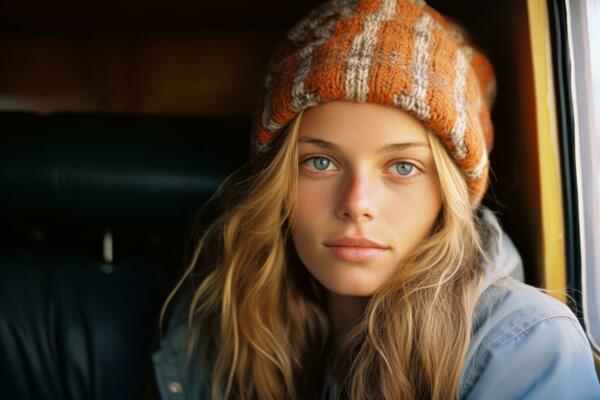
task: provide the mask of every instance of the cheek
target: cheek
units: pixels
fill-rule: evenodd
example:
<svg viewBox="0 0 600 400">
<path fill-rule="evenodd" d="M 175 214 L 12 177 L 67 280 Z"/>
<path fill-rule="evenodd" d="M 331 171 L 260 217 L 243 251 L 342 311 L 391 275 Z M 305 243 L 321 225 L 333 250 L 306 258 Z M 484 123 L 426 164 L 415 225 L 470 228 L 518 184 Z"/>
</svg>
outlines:
<svg viewBox="0 0 600 400">
<path fill-rule="evenodd" d="M 425 219 L 430 219 L 432 215 L 437 215 L 442 203 L 442 196 L 437 177 L 428 177 L 428 179 L 423 179 L 414 189 L 411 196 L 407 196 L 407 200 L 412 202 L 412 207 L 415 212 L 415 216 Z"/>
<path fill-rule="evenodd" d="M 331 191 L 323 185 L 313 182 L 302 184 L 301 180 L 298 185 L 295 207 L 291 219 L 290 223 L 291 238 L 297 253 L 301 260 L 314 275 L 314 270 L 322 256 L 322 242 L 327 231 L 331 229 L 332 205 L 334 200 Z"/>
<path fill-rule="evenodd" d="M 297 190 L 296 201 L 292 221 L 299 221 L 298 225 L 307 226 L 317 225 L 319 221 L 323 221 L 327 214 L 331 212 L 331 207 L 333 203 L 332 191 L 334 187 L 313 182 L 308 183 L 304 183 L 300 179 Z"/>
<path fill-rule="evenodd" d="M 441 186 L 437 174 L 424 181 L 425 185 L 423 192 L 423 206 L 428 217 L 432 224 L 439 214 L 442 207 L 442 197 Z"/>
<path fill-rule="evenodd" d="M 434 225 L 441 209 L 442 205 L 442 196 L 436 176 L 418 182 L 414 185 L 395 189 L 393 196 L 387 197 L 394 200 L 386 202 L 385 212 L 382 216 L 389 230 L 390 237 L 397 245 L 403 249 L 403 253 L 416 246 L 419 242 L 427 237 Z"/>
</svg>

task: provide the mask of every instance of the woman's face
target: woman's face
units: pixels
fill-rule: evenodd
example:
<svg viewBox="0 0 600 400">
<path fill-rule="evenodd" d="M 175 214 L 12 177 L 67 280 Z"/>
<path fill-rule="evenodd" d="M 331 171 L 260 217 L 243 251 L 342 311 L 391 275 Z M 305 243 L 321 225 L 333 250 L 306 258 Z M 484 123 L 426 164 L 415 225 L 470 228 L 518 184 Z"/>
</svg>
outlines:
<svg viewBox="0 0 600 400">
<path fill-rule="evenodd" d="M 331 292 L 342 295 L 369 296 L 400 267 L 404 257 L 430 233 L 442 205 L 441 189 L 424 125 L 402 110 L 372 103 L 330 102 L 304 111 L 298 137 L 299 173 L 297 201 L 291 221 L 291 234 L 296 251 L 308 271 Z"/>
</svg>

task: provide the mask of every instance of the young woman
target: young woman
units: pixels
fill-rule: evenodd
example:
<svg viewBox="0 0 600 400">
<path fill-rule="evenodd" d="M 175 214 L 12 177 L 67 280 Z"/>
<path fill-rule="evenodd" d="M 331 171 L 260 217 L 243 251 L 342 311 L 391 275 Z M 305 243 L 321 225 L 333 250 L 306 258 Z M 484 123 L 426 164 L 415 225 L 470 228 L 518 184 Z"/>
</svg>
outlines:
<svg viewBox="0 0 600 400">
<path fill-rule="evenodd" d="M 273 57 L 253 135 L 253 172 L 249 178 L 225 186 L 219 196 L 226 203 L 223 213 L 210 225 L 197 244 L 190 266 L 177 289 L 161 350 L 154 355 L 156 377 L 162 398 L 241 399 L 505 399 L 600 398 L 590 347 L 577 320 L 566 306 L 517 280 L 521 274 L 520 256 L 492 214 L 479 204 L 487 186 L 488 157 L 493 136 L 489 113 L 495 88 L 493 72 L 485 57 L 467 43 L 461 30 L 419 0 L 335 0 L 322 4 L 291 30 Z"/>
</svg>

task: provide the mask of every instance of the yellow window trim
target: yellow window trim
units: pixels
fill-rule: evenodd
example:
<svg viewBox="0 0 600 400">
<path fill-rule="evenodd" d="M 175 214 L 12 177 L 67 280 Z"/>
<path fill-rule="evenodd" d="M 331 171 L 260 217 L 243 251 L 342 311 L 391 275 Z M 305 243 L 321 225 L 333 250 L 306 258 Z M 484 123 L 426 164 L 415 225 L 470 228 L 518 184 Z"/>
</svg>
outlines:
<svg viewBox="0 0 600 400">
<path fill-rule="evenodd" d="M 542 262 L 540 274 L 542 287 L 550 291 L 549 294 L 562 301 L 566 302 L 566 278 L 564 236 L 564 230 L 559 150 L 552 62 L 551 44 L 549 32 L 547 3 L 542 0 L 528 0 L 527 4 L 533 75 L 535 106 L 535 121 L 537 129 L 538 161 L 539 165 L 540 199 L 541 243 L 537 250 L 542 253 L 540 258 Z"/>
</svg>

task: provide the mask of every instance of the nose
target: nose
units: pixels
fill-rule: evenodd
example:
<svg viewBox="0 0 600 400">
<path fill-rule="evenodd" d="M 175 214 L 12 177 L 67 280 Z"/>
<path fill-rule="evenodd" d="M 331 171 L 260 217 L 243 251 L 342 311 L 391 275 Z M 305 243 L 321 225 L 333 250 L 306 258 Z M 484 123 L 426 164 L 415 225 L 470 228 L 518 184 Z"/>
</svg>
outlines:
<svg viewBox="0 0 600 400">
<path fill-rule="evenodd" d="M 354 172 L 350 174 L 344 179 L 340 189 L 336 215 L 341 219 L 354 222 L 368 222 L 376 217 L 376 211 L 375 202 L 376 192 L 374 182 L 375 178 L 365 173 Z"/>
</svg>

